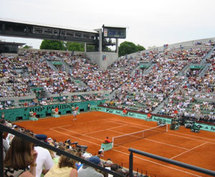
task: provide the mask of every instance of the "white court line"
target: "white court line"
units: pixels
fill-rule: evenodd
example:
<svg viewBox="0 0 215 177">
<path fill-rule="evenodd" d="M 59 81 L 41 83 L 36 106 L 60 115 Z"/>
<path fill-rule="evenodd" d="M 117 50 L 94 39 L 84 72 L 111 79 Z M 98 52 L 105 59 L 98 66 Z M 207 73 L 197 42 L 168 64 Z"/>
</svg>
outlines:
<svg viewBox="0 0 215 177">
<path fill-rule="evenodd" d="M 167 135 L 172 136 L 182 137 L 183 138 L 192 140 L 196 141 L 205 142 L 212 144 L 215 144 L 215 141 L 214 143 L 210 141 L 207 140 L 210 140 L 206 138 L 198 139 L 196 138 L 200 138 L 202 137 L 197 137 L 193 138 L 195 137 L 190 137 L 185 134 L 181 135 L 173 134 L 168 133 Z"/>
<path fill-rule="evenodd" d="M 92 144 L 100 146 L 100 144 L 94 143 L 90 141 L 79 138 L 75 136 L 73 136 L 67 133 L 62 132 L 57 130 L 52 130 L 59 133 L 65 135 L 72 137 L 75 137 L 73 138 L 78 139 Z M 70 130 L 65 129 L 65 130 L 70 131 Z M 63 127 L 62 129 L 64 129 Z M 77 135 L 77 132 L 76 133 Z"/>
<path fill-rule="evenodd" d="M 130 123 L 118 120 L 117 121 L 117 122 L 124 123 L 127 125 L 134 125 L 136 127 L 144 128 L 144 127 L 148 128 L 148 127 L 152 128 L 152 126 L 145 125 L 141 125 L 136 123 L 128 122 Z"/>
<path fill-rule="evenodd" d="M 117 121 L 112 118 L 110 118 L 114 120 L 109 120 L 108 120 L 104 118 L 105 121 L 103 122 L 111 122 L 116 123 L 122 125 L 120 126 L 119 126 L 111 128 L 100 130 L 94 132 L 92 133 L 100 132 L 106 130 L 110 130 L 115 128 L 124 127 L 122 126 L 127 126 L 131 125 L 127 123 L 122 121 L 118 120 Z M 71 124 L 68 125 L 60 126 L 53 127 L 48 129 L 52 130 L 55 130 L 57 128 L 65 128 L 71 126 Z M 99 122 L 102 120 L 94 120 L 89 122 L 95 122 L 99 121 Z M 144 127 L 139 125 L 139 127 L 143 128 Z M 151 127 L 149 126 L 143 126 L 146 127 Z M 132 124 L 137 125 L 139 124 L 134 124 L 134 123 Z"/>
<path fill-rule="evenodd" d="M 169 133 L 174 136 L 179 136 L 184 137 L 185 135 L 188 139 L 188 137 L 194 140 L 205 141 L 214 141 L 214 143 L 213 142 L 209 142 L 213 144 L 214 144 L 215 142 L 215 140 L 213 139 L 203 137 L 199 136 L 192 135 L 178 132 L 173 132 L 175 133 Z"/>
<path fill-rule="evenodd" d="M 167 168 L 178 171 L 194 176 L 198 177 L 202 177 L 201 176 L 188 172 L 184 170 L 182 170 L 172 167 L 161 164 L 150 160 L 146 159 L 136 156 L 134 157 L 144 161 L 149 161 L 147 162 L 153 163 L 157 165 L 162 166 L 166 168 Z M 63 134 L 69 136 L 77 138 L 75 139 L 79 139 L 81 140 L 89 143 L 92 144 L 96 145 L 100 147 L 102 145 L 95 143 L 94 143 L 90 141 L 75 137 L 76 136 L 71 136 L 71 135 L 60 131 L 54 130 L 55 131 L 61 134 Z M 122 154 L 123 154 L 127 156 L 129 156 L 129 153 L 127 153 L 117 150 L 113 149 L 111 150 Z M 127 149 L 129 148 L 127 147 L 119 146 Z M 72 131 L 71 132 L 73 131 L 65 129 L 68 131 Z M 96 139 L 98 138 L 93 138 Z M 64 129 L 63 127 L 62 129 Z M 99 138 L 98 140 L 100 140 Z"/>
<path fill-rule="evenodd" d="M 171 146 L 175 148 L 181 148 L 179 149 L 189 150 L 189 149 L 182 147 L 170 144 L 158 141 L 149 139 L 147 138 L 142 138 L 145 140 L 153 142 L 160 144 L 166 145 L 167 146 Z M 118 132 L 119 134 L 119 131 L 115 131 L 111 130 L 113 132 Z M 120 132 L 120 133 L 124 134 L 121 132 Z"/>
<path fill-rule="evenodd" d="M 199 177 L 203 177 L 196 174 L 194 174 L 190 172 L 183 170 L 178 169 L 170 166 L 167 166 L 163 164 L 159 163 L 146 159 L 142 158 L 138 156 L 133 155 L 136 156 L 134 157 L 140 159 L 141 160 L 149 162 L 155 164 L 159 166 L 163 166 L 163 167 L 178 171 L 188 174 L 194 176 Z M 118 152 L 127 156 L 131 154 L 127 153 L 117 150 L 111 149 L 114 151 Z M 128 149 L 127 147 L 126 149 Z"/>
<path fill-rule="evenodd" d="M 123 125 L 115 127 L 112 128 L 104 129 L 92 132 L 83 134 L 84 135 L 88 135 L 93 134 L 104 131 L 108 130 L 109 132 L 109 130 L 112 131 L 112 129 L 123 127 L 125 126 Z"/>
<path fill-rule="evenodd" d="M 213 140 L 214 139 L 210 139 L 202 137 L 198 137 L 194 135 L 191 135 L 183 133 L 176 132 L 172 133 L 169 130 L 167 135 L 172 136 L 182 137 L 183 138 L 192 140 L 197 141 L 202 141 L 200 142 L 204 141 L 204 142 L 208 140 L 209 142 L 207 143 L 215 144 L 215 141 L 214 143 L 209 141 Z M 141 125 L 134 123 L 129 123 L 129 124 L 119 120 L 116 121 L 114 117 L 113 118 L 111 117 L 110 119 L 113 119 L 113 120 L 112 120 L 110 120 L 110 121 L 104 118 L 105 119 L 101 119 L 106 121 L 103 122 L 113 122 L 113 121 L 114 119 L 114 122 L 114 123 L 118 123 L 119 124 L 120 122 L 121 126 L 123 122 L 124 124 L 124 126 L 130 125 L 131 124 L 141 128 L 146 127 L 152 127 L 150 126 L 145 125 Z M 67 127 L 72 125 L 70 124 L 71 125 L 59 126 L 50 128 L 50 130 L 55 129 L 53 128 Z M 89 122 L 95 122 L 100 121 L 102 120 L 94 120 L 92 121 Z"/>
<path fill-rule="evenodd" d="M 172 133 L 174 132 L 171 133 L 170 131 L 168 131 L 168 135 L 170 135 L 170 134 L 174 136 L 177 136 L 176 134 L 180 134 L 181 135 L 177 135 L 182 137 L 185 138 L 190 139 L 198 141 L 205 141 L 203 142 L 208 141 L 215 141 L 215 140 L 209 138 L 201 137 L 197 137 L 197 136 L 184 133 L 176 132 Z M 137 123 L 133 123 L 131 122 L 127 123 L 126 121 L 126 123 L 123 121 L 117 120 L 119 119 L 115 120 L 115 117 L 109 117 L 109 119 L 111 119 L 115 121 L 116 122 L 125 123 L 123 124 L 130 125 L 135 125 L 137 127 L 142 127 L 140 128 L 149 127 L 151 128 L 151 126 L 145 125 L 141 125 Z M 106 118 L 102 118 L 103 120 L 107 120 Z M 214 143 L 212 142 L 207 142 L 210 143 L 214 144 L 215 142 Z M 191 136 L 190 137 L 190 138 L 187 137 Z M 194 138 L 191 138 L 192 137 Z M 203 140 L 200 140 L 201 139 Z"/>
<path fill-rule="evenodd" d="M 174 136 L 182 137 L 183 138 L 189 139 L 197 141 L 202 141 L 206 142 L 204 141 L 209 141 L 208 143 L 210 143 L 214 144 L 215 142 L 213 143 L 214 142 L 209 142 L 211 141 L 215 141 L 215 140 L 209 138 L 201 137 L 193 135 L 183 133 L 177 132 L 173 132 L 175 133 L 168 131 L 167 135 Z M 142 125 L 139 125 L 135 123 L 128 123 L 131 124 L 139 126 L 137 127 L 142 127 Z M 150 126 L 144 125 L 147 127 L 152 127 Z"/>
<path fill-rule="evenodd" d="M 56 128 L 69 127 L 72 125 L 75 125 L 76 123 L 73 124 L 71 121 L 71 124 L 69 124 L 61 126 L 57 126 L 49 128 L 50 130 L 54 130 Z M 98 122 L 99 121 L 100 123 L 101 120 L 94 120 L 89 122 Z M 113 122 L 116 123 L 122 125 L 122 123 L 121 122 Z M 104 121 L 107 122 L 112 122 L 114 121 L 110 120 L 108 121 Z M 84 122 L 80 123 L 80 124 L 84 124 L 82 123 Z M 83 123 L 86 124 L 86 123 L 87 122 Z M 127 125 L 127 124 L 126 123 L 126 125 Z M 77 132 L 76 131 L 76 133 L 77 133 Z"/>
<path fill-rule="evenodd" d="M 204 145 L 208 143 L 206 142 L 204 143 L 203 143 L 190 149 L 191 150 L 188 150 L 177 155 L 170 158 L 170 159 L 174 159 L 175 158 L 182 155 L 183 154 L 187 153 L 191 151 Z"/>
<path fill-rule="evenodd" d="M 207 141 L 208 143 L 215 144 L 215 142 L 214 143 L 210 141 L 215 141 L 213 139 L 202 137 L 197 136 L 184 133 L 176 132 L 173 133 L 173 132 L 168 131 L 168 134 L 166 135 L 169 135 L 181 137 L 188 139 L 195 140 L 195 141 L 199 141 L 203 142 L 202 141 L 206 142 Z M 151 129 L 151 126 L 145 125 L 140 125 L 135 123 L 129 122 L 128 126 L 129 125 L 131 124 L 136 126 L 139 127 L 143 128 L 144 127 L 150 127 Z M 122 122 L 123 124 L 123 121 Z"/>
<path fill-rule="evenodd" d="M 202 137 L 197 136 L 184 133 L 179 132 L 175 132 L 173 133 L 172 131 L 172 134 L 169 130 L 168 132 L 169 136 L 170 134 L 174 136 L 177 136 L 176 134 L 181 134 L 179 135 L 178 136 L 182 135 L 180 136 L 185 138 L 186 136 L 186 138 L 190 136 L 190 139 L 195 140 L 202 141 L 200 139 L 205 142 L 206 141 L 214 141 L 214 143 L 212 142 L 208 142 L 214 144 L 215 142 L 215 140 L 213 139 Z M 129 126 L 131 124 L 138 126 L 136 127 L 142 127 L 142 126 L 146 127 L 150 127 L 152 126 L 144 125 L 140 125 L 135 123 L 129 122 Z"/>
<path fill-rule="evenodd" d="M 183 138 L 192 140 L 196 141 L 200 141 L 202 142 L 203 140 L 196 139 L 196 137 L 192 135 L 191 136 L 195 137 L 195 139 L 190 137 L 184 136 L 182 135 L 184 134 L 180 135 L 176 135 L 175 133 L 171 133 L 169 131 L 167 135 L 172 136 L 182 137 Z M 146 137 L 146 140 L 151 141 L 153 141 L 160 144 L 164 144 L 170 146 L 180 148 L 186 150 L 190 150 L 182 147 L 176 146 L 169 144 L 153 140 L 147 139 Z M 121 126 L 116 126 L 118 127 L 115 127 L 108 129 L 104 129 L 100 131 L 91 132 L 90 134 L 96 133 L 99 132 L 106 130 L 108 130 L 115 131 L 110 129 L 113 129 L 119 127 L 121 127 Z M 119 120 L 115 121 L 116 124 L 116 122 L 125 123 L 122 127 L 124 126 L 130 125 L 122 121 L 117 121 Z M 59 129 L 60 128 L 67 127 L 65 126 L 69 126 L 71 125 L 68 125 L 64 126 L 59 126 Z M 112 120 L 110 121 L 104 121 L 107 122 L 112 122 Z M 138 125 L 139 124 L 135 124 L 131 123 L 134 125 Z M 81 135 L 86 135 L 87 137 L 87 134 L 83 134 Z M 94 122 L 96 121 L 98 120 L 94 120 Z M 113 118 L 112 118 L 110 119 L 115 119 Z M 118 130 L 117 133 L 119 133 Z M 73 133 L 78 133 L 76 132 L 75 132 Z M 210 142 L 209 142 L 207 143 L 212 143 Z M 58 128 L 58 127 L 57 127 L 54 128 Z M 140 127 L 139 125 L 138 127 Z M 123 132 L 122 133 L 123 135 Z"/>
<path fill-rule="evenodd" d="M 152 139 L 145 138 L 146 140 L 154 142 L 161 144 L 163 144 L 169 146 L 178 148 L 182 149 L 187 150 L 187 152 L 191 151 L 193 148 L 191 150 L 186 148 L 173 145 L 166 143 L 161 142 L 154 140 L 150 140 Z M 99 130 L 101 131 L 96 131 L 86 134 L 81 134 L 85 136 L 86 136 L 90 134 L 92 134 L 107 130 L 110 130 L 113 132 L 115 132 L 119 133 L 119 132 L 119 131 L 115 131 L 110 129 L 112 129 L 117 128 L 125 126 L 127 126 L 127 124 L 124 125 L 115 127 L 107 129 Z M 99 139 L 98 139 L 91 136 L 88 136 L 88 137 L 101 141 L 103 140 Z M 170 135 L 177 136 L 185 138 L 187 137 L 172 134 Z M 63 129 L 64 131 L 64 128 L 62 128 L 66 126 L 60 126 L 57 128 Z M 69 130 L 65 129 L 66 130 L 74 133 L 78 133 L 70 130 Z M 189 138 L 189 136 L 187 139 L 195 140 L 197 139 Z M 173 156 L 176 157 L 180 155 L 175 155 L 177 156 Z M 120 132 L 121 134 L 122 133 L 123 135 L 123 132 Z"/>
<path fill-rule="evenodd" d="M 126 123 L 122 121 L 116 120 L 113 122 L 115 123 L 119 123 L 123 126 L 127 126 L 133 124 L 131 125 L 135 125 L 142 128 L 144 127 L 142 126 L 147 127 L 152 127 L 150 126 L 144 125 L 140 126 L 139 124 L 133 123 Z M 174 169 L 175 170 L 181 171 L 181 170 L 167 166 L 148 160 L 137 157 L 138 158 L 143 160 L 148 161 L 152 163 L 156 163 L 155 164 L 163 166 Z M 180 135 L 170 134 L 168 135 L 183 137 L 183 138 L 187 138 L 187 134 L 180 133 Z M 72 137 L 88 142 L 92 144 L 94 144 L 100 147 L 100 144 L 98 144 L 78 138 L 74 136 Z M 192 137 L 196 137 L 194 138 L 196 139 L 188 137 L 188 139 L 191 139 L 197 141 L 195 140 L 201 141 L 197 139 L 196 138 L 198 137 L 191 135 Z M 113 118 L 110 118 L 113 120 L 109 121 L 108 121 L 104 119 L 101 119 L 105 122 L 111 122 L 115 119 Z M 185 171 L 184 170 L 181 172 L 188 173 L 194 176 L 199 176 Z M 58 131 L 53 129 L 53 130 L 63 134 L 65 134 L 69 136 L 71 136 L 71 135 L 64 133 Z M 118 152 L 128 155 L 130 154 L 126 153 L 125 153 L 121 151 L 119 151 Z M 57 128 L 61 128 L 64 126 L 57 126 L 59 127 L 54 127 Z M 92 122 L 101 121 L 99 120 L 95 120 Z M 120 146 L 127 149 L 128 149 L 128 147 Z M 113 151 L 117 151 L 117 150 L 112 149 Z M 110 128 L 113 129 L 117 127 L 112 127 L 114 128 Z M 89 136 L 92 138 L 94 137 Z M 98 140 L 99 140 L 101 139 L 96 139 Z M 123 123 L 124 125 L 121 124 Z M 72 130 L 67 130 L 70 131 Z M 70 124 L 69 126 L 71 126 Z M 109 130 L 108 128 L 107 130 Z M 77 133 L 76 131 L 75 133 Z M 85 136 L 87 136 L 86 134 Z M 95 139 L 97 138 L 93 138 Z M 177 156 L 179 156 L 178 154 Z M 183 136 L 184 135 L 186 136 Z"/>
</svg>

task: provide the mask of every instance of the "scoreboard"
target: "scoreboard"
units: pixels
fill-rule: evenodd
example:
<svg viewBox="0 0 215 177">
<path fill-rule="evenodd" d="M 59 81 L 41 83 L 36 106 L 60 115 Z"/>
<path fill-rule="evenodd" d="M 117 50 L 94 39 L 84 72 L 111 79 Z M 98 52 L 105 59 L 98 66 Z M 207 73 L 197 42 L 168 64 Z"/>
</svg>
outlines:
<svg viewBox="0 0 215 177">
<path fill-rule="evenodd" d="M 125 39 L 126 37 L 126 28 L 120 27 L 114 27 L 104 26 L 103 24 L 103 37 L 106 38 L 116 38 Z"/>
</svg>

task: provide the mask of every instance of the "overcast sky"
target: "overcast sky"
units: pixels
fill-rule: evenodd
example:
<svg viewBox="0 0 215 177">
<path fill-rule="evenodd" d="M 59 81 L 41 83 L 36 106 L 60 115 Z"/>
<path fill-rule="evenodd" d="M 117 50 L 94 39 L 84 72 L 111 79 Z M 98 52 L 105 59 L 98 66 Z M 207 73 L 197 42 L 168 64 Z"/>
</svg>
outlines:
<svg viewBox="0 0 215 177">
<path fill-rule="evenodd" d="M 141 45 L 147 48 L 151 46 L 161 46 L 164 44 L 170 44 L 179 42 L 206 38 L 215 37 L 215 25 L 214 21 L 215 13 L 215 0 L 109 0 L 103 1 L 105 0 L 0 0 L 0 19 L 34 23 L 36 24 L 51 25 L 62 27 L 66 27 L 85 30 L 91 30 L 101 28 L 103 24 L 111 26 L 121 26 L 127 28 L 127 36 L 125 40 Z M 42 40 L 27 39 L 7 38 L 0 36 L 0 40 L 15 42 L 23 42 L 36 48 L 38 48 Z M 120 40 L 122 43 L 124 40 Z"/>
</svg>

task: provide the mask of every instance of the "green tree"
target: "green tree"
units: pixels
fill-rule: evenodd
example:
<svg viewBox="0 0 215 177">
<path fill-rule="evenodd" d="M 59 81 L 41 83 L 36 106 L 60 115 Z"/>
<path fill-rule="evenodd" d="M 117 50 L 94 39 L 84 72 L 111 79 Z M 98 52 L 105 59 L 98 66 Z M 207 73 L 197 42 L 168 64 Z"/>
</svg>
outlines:
<svg viewBox="0 0 215 177">
<path fill-rule="evenodd" d="M 136 47 L 137 47 L 137 51 L 142 51 L 146 49 L 142 46 L 138 44 Z"/>
<path fill-rule="evenodd" d="M 135 53 L 135 52 L 145 50 L 145 49 L 144 47 L 139 45 L 140 44 L 136 45 L 135 44 L 131 42 L 126 41 L 122 43 L 121 43 L 119 47 L 119 56 L 123 56 L 128 54 Z"/>
<path fill-rule="evenodd" d="M 56 40 L 43 40 L 40 46 L 40 49 L 44 49 L 59 50 L 65 50 L 64 42 Z"/>
<path fill-rule="evenodd" d="M 95 45 L 87 45 L 87 52 L 91 52 L 96 51 L 96 49 Z"/>
<path fill-rule="evenodd" d="M 84 44 L 83 43 L 73 42 L 66 42 L 66 49 L 70 51 L 82 51 L 83 53 L 84 49 Z"/>
</svg>

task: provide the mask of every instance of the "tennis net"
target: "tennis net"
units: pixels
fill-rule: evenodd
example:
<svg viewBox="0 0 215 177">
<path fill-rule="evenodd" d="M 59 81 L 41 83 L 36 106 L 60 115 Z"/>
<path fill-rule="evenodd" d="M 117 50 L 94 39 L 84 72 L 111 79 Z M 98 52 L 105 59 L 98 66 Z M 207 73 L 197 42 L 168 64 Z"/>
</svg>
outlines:
<svg viewBox="0 0 215 177">
<path fill-rule="evenodd" d="M 143 130 L 136 132 L 122 135 L 118 136 L 112 138 L 113 146 L 118 146 L 123 144 L 128 143 L 142 139 L 153 135 L 165 132 L 167 132 L 168 128 L 167 126 L 169 125 L 166 124 L 163 124 L 159 125 L 159 126 L 148 129 Z"/>
</svg>

